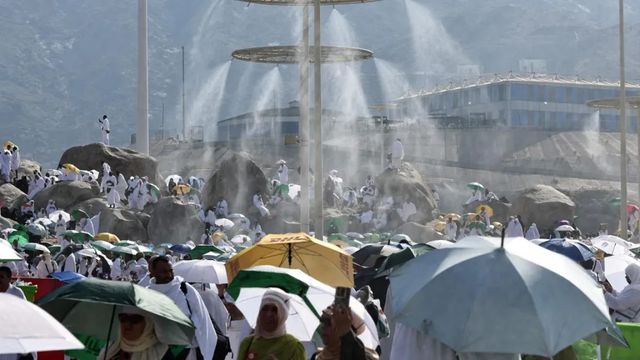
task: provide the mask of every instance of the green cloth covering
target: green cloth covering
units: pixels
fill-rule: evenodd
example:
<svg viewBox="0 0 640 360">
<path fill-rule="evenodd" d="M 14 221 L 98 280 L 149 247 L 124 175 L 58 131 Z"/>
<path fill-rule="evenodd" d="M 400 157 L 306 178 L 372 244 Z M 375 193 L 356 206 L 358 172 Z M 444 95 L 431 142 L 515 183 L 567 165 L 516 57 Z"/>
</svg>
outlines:
<svg viewBox="0 0 640 360">
<path fill-rule="evenodd" d="M 630 348 L 602 346 L 602 359 L 629 360 L 636 360 L 640 358 L 640 323 L 616 323 L 622 332 L 629 345 Z"/>
<path fill-rule="evenodd" d="M 303 345 L 293 336 L 286 334 L 283 336 L 272 339 L 256 338 L 252 335 L 245 338 L 240 345 L 237 358 L 239 360 L 244 360 L 248 359 L 255 360 L 263 360 L 272 355 L 279 360 L 306 360 L 307 358 Z"/>
</svg>

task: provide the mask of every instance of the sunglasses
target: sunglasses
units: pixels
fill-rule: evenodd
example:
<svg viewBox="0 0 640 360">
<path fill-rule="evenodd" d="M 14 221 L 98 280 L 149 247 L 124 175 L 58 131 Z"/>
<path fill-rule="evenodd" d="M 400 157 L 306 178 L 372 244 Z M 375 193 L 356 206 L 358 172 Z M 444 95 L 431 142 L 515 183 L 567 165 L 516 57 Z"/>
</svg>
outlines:
<svg viewBox="0 0 640 360">
<path fill-rule="evenodd" d="M 136 314 L 120 314 L 119 313 L 118 318 L 121 323 L 129 323 L 133 324 L 142 322 L 145 319 L 144 316 Z"/>
</svg>

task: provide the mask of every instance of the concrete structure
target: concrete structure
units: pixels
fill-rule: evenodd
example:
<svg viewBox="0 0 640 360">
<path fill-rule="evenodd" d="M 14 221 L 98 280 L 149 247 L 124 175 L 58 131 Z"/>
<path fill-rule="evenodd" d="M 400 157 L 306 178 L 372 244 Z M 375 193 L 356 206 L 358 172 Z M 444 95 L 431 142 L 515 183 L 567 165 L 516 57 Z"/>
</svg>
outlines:
<svg viewBox="0 0 640 360">
<path fill-rule="evenodd" d="M 584 130 L 589 124 L 589 119 L 595 111 L 585 104 L 590 100 L 616 97 L 618 93 L 619 83 L 599 80 L 592 81 L 534 74 L 517 75 L 510 74 L 506 76 L 495 76 L 457 84 L 451 83 L 446 86 L 437 86 L 434 90 L 410 95 L 394 101 L 396 106 L 391 116 L 394 119 L 414 119 L 420 121 L 432 120 L 437 127 L 447 127 L 451 128 L 504 126 L 516 128 L 525 128 L 554 131 Z M 617 109 L 601 109 L 598 127 L 592 130 L 615 132 L 619 130 L 618 115 Z M 628 96 L 640 95 L 640 84 L 628 84 L 626 92 Z M 627 121 L 629 130 L 635 131 L 637 122 L 631 113 Z"/>
<path fill-rule="evenodd" d="M 231 142 L 239 140 L 254 141 L 261 139 L 292 145 L 296 143 L 299 134 L 300 114 L 300 106 L 298 101 L 291 101 L 288 107 L 267 109 L 260 111 L 247 113 L 222 120 L 217 123 L 217 132 L 216 141 L 225 142 Z M 338 126 L 350 131 L 375 126 L 374 119 L 369 117 L 360 117 L 333 110 L 322 109 L 322 123 L 325 128 Z"/>
</svg>

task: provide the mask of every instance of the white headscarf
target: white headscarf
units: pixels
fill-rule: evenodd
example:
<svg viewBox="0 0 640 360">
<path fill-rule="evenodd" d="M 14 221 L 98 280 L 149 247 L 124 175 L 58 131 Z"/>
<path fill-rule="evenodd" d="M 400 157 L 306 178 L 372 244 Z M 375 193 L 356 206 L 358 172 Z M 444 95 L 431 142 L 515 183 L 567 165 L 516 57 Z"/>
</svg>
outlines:
<svg viewBox="0 0 640 360">
<path fill-rule="evenodd" d="M 114 343 L 109 346 L 106 359 L 113 359 L 121 350 L 131 354 L 131 360 L 157 360 L 162 358 L 168 349 L 168 345 L 159 342 L 155 332 L 154 321 L 149 317 L 140 311 L 127 309 L 122 311 L 121 313 L 141 315 L 145 317 L 145 327 L 141 335 L 138 339 L 132 341 L 124 338 L 119 334 L 118 338 Z M 105 349 L 103 349 L 98 357 L 100 359 L 104 358 L 104 353 Z"/>
<path fill-rule="evenodd" d="M 262 297 L 260 308 L 260 312 L 264 306 L 269 304 L 274 305 L 278 308 L 278 326 L 274 331 L 268 332 L 261 328 L 260 320 L 256 321 L 255 334 L 256 337 L 261 337 L 267 339 L 271 339 L 280 337 L 286 334 L 286 321 L 288 317 L 289 309 L 289 302 L 290 298 L 288 294 L 281 290 L 276 288 L 269 288 Z"/>
</svg>

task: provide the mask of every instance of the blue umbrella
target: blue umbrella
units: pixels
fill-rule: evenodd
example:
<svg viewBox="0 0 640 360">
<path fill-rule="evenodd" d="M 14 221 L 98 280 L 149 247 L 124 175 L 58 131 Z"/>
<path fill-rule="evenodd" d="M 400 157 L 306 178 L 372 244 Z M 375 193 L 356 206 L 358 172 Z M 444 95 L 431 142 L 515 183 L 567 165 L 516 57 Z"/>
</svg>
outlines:
<svg viewBox="0 0 640 360">
<path fill-rule="evenodd" d="M 592 252 L 587 245 L 581 242 L 573 240 L 561 239 L 551 239 L 538 245 L 548 250 L 564 255 L 577 262 L 585 261 L 596 255 Z"/>
<path fill-rule="evenodd" d="M 182 244 L 177 244 L 172 246 L 171 246 L 170 250 L 174 252 L 180 253 L 184 253 L 185 254 L 191 252 L 192 248 L 186 245 Z"/>
<path fill-rule="evenodd" d="M 62 272 L 55 272 L 51 274 L 51 277 L 60 281 L 66 284 L 68 284 L 72 283 L 86 279 L 86 277 L 80 274 L 70 271 L 66 271 Z"/>
</svg>

